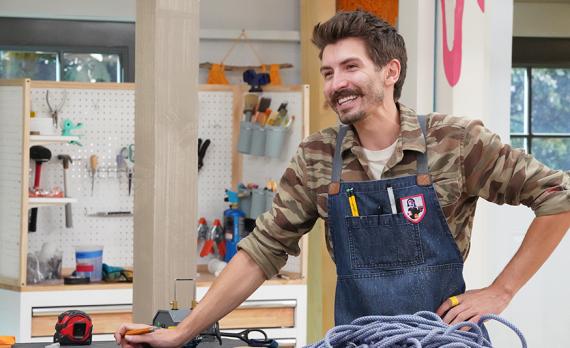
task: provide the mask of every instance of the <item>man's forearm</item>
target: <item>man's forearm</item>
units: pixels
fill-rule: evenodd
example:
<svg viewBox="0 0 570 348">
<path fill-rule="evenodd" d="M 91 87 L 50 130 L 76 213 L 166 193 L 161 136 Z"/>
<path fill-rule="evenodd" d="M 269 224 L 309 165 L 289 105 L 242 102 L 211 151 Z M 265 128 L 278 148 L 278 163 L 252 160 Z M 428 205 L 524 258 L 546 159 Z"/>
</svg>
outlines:
<svg viewBox="0 0 570 348">
<path fill-rule="evenodd" d="M 566 212 L 560 214 L 538 217 L 534 219 L 529 228 L 521 245 L 516 253 L 507 265 L 493 283 L 492 286 L 502 290 L 512 297 L 538 270 L 548 258 L 562 239 L 570 226 L 570 212 Z"/>
<path fill-rule="evenodd" d="M 206 294 L 189 316 L 182 322 L 178 326 L 185 342 L 194 337 L 237 307 L 251 295 L 265 280 L 265 275 L 261 269 L 245 251 L 239 251 L 232 259 L 212 285 Z"/>
</svg>

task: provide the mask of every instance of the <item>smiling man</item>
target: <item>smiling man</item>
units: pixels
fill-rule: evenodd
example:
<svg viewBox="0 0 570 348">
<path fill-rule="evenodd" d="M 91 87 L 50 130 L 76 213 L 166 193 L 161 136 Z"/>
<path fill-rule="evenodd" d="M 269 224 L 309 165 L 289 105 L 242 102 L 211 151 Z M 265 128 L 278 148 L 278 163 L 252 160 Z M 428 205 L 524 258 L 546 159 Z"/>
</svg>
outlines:
<svg viewBox="0 0 570 348">
<path fill-rule="evenodd" d="M 288 255 L 299 255 L 299 238 L 311 229 L 318 218 L 325 219 L 327 245 L 336 265 L 338 277 L 335 308 L 335 324 L 345 324 L 360 316 L 412 313 L 422 310 L 435 311 L 448 323 L 477 320 L 482 315 L 502 312 L 517 292 L 542 265 L 563 237 L 570 225 L 570 178 L 563 172 L 550 169 L 523 152 L 501 143 L 497 135 L 486 129 L 481 122 L 435 113 L 421 116 L 398 102 L 405 77 L 407 56 L 403 39 L 392 26 L 370 14 L 358 11 L 338 14 L 314 28 L 313 41 L 320 50 L 325 95 L 330 106 L 338 115 L 341 124 L 312 135 L 303 141 L 281 180 L 272 209 L 257 219 L 255 231 L 239 243 L 240 250 L 228 265 L 193 312 L 175 330 L 158 330 L 143 336 L 124 336 L 126 330 L 143 327 L 135 324 L 126 324 L 117 330 L 116 340 L 126 347 L 148 342 L 154 347 L 179 346 L 234 309 L 267 279 L 273 276 L 285 265 Z M 530 226 L 520 248 L 505 268 L 488 287 L 466 291 L 462 273 L 463 263 L 469 252 L 471 232 L 476 203 L 479 197 L 498 204 L 528 205 L 537 216 Z"/>
</svg>

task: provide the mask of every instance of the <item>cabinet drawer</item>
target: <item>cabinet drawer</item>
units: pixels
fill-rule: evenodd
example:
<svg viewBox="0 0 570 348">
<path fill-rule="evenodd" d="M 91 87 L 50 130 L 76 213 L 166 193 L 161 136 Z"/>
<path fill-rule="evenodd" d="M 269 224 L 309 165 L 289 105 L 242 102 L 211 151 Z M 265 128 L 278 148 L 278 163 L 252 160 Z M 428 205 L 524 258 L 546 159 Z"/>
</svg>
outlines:
<svg viewBox="0 0 570 348">
<path fill-rule="evenodd" d="M 257 328 L 282 328 L 295 326 L 295 316 L 296 300 L 273 300 L 261 301 L 247 301 L 220 320 L 220 329 Z"/>
<path fill-rule="evenodd" d="M 32 308 L 31 337 L 52 336 L 55 332 L 55 327 L 58 315 L 64 311 L 72 309 L 84 311 L 91 317 L 93 324 L 93 334 L 112 334 L 119 327 L 121 323 L 128 322 L 132 322 L 132 305 L 112 305 L 108 306 L 86 306 L 64 307 L 36 307 Z"/>
<path fill-rule="evenodd" d="M 81 310 L 89 314 L 93 322 L 93 334 L 113 334 L 122 322 L 132 322 L 132 305 L 112 305 L 108 306 L 86 306 L 64 307 L 34 307 L 32 310 L 31 337 L 53 336 L 58 315 L 64 311 L 72 309 Z M 296 300 L 272 301 L 247 301 L 220 320 L 220 329 L 265 328 L 286 328 L 295 326 L 295 316 Z"/>
</svg>

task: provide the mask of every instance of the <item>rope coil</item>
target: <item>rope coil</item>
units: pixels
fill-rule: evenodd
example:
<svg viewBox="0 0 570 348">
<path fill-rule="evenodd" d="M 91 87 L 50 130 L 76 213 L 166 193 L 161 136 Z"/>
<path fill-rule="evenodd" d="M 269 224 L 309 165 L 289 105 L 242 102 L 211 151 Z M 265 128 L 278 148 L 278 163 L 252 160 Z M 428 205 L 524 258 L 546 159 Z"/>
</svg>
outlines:
<svg viewBox="0 0 570 348">
<path fill-rule="evenodd" d="M 491 314 L 482 316 L 478 323 L 464 322 L 451 325 L 446 324 L 437 314 L 427 311 L 421 311 L 411 315 L 383 316 L 367 316 L 355 319 L 351 324 L 337 326 L 328 331 L 322 340 L 312 345 L 307 346 L 307 348 L 333 348 L 341 347 L 364 348 L 479 348 L 492 348 L 488 333 L 483 323 L 488 320 L 494 320 L 500 322 L 514 331 L 519 338 L 523 348 L 527 347 L 526 341 L 521 331 L 508 321 L 496 315 Z M 461 331 L 462 327 L 469 327 L 470 331 Z"/>
</svg>

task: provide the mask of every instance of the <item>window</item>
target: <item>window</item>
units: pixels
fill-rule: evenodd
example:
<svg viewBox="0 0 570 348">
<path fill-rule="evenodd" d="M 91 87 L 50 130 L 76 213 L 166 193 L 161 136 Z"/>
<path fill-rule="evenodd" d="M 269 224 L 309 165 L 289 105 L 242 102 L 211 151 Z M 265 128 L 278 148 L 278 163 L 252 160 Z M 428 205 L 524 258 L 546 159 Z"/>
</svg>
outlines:
<svg viewBox="0 0 570 348">
<path fill-rule="evenodd" d="M 36 80 L 74 81 L 83 82 L 123 82 L 123 71 L 119 54 L 85 53 L 74 53 L 62 51 L 56 52 L 44 52 L 37 50 L 22 50 L 0 49 L 0 79 L 30 78 Z"/>
<path fill-rule="evenodd" d="M 522 64 L 515 61 L 516 39 L 513 43 L 513 67 L 511 77 L 511 144 L 515 147 L 523 148 L 549 167 L 556 169 L 570 170 L 570 66 L 562 61 L 556 61 L 552 56 L 542 59 L 538 56 L 530 59 L 527 54 Z"/>
<path fill-rule="evenodd" d="M 72 81 L 89 82 L 134 82 L 134 55 L 135 23 L 115 22 L 64 20 L 13 18 L 0 18 L 0 79 L 29 78 L 36 80 Z"/>
</svg>

